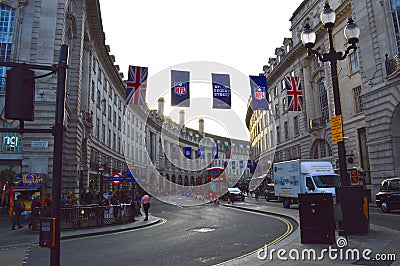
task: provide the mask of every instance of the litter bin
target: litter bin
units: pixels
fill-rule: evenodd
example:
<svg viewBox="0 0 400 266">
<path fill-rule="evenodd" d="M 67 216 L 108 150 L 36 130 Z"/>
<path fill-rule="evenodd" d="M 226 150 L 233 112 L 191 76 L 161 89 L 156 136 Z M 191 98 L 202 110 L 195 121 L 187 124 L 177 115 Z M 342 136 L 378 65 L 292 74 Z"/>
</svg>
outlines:
<svg viewBox="0 0 400 266">
<path fill-rule="evenodd" d="M 304 193 L 299 195 L 299 212 L 300 222 L 301 244 L 335 244 L 335 223 L 333 213 L 333 201 L 332 194 L 328 193 Z"/>
<path fill-rule="evenodd" d="M 368 234 L 370 226 L 369 217 L 369 197 L 370 191 L 366 190 L 361 187 L 357 186 L 343 186 L 336 188 L 336 202 L 341 205 L 342 217 L 342 221 L 339 221 L 339 231 L 345 234 Z"/>
</svg>

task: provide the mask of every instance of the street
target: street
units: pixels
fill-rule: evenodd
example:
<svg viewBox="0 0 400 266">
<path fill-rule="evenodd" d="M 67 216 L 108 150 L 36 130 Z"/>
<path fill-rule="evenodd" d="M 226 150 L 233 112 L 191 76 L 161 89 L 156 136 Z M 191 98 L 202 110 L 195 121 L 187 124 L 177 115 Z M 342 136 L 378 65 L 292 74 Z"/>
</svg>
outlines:
<svg viewBox="0 0 400 266">
<path fill-rule="evenodd" d="M 279 237 L 289 230 L 294 230 L 298 227 L 290 219 L 286 219 L 290 226 L 281 220 L 265 214 L 257 214 L 228 208 L 209 205 L 186 208 L 181 208 L 156 201 L 151 208 L 152 215 L 165 219 L 166 222 L 151 227 L 119 233 L 93 237 L 87 237 L 62 241 L 61 246 L 61 264 L 66 265 L 206 265 L 211 265 L 229 260 L 236 257 L 252 252 Z M 25 259 L 26 265 L 46 265 L 49 261 L 49 251 L 38 246 L 33 246 Z"/>
</svg>

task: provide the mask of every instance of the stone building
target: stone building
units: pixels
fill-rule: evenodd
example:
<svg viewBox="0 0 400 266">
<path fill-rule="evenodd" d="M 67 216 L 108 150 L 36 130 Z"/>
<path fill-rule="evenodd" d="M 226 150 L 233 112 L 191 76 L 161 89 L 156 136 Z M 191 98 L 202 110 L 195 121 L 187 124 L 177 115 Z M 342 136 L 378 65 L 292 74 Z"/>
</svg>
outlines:
<svg viewBox="0 0 400 266">
<path fill-rule="evenodd" d="M 318 1 L 304 0 L 290 19 L 292 36 L 284 39 L 282 45 L 275 50 L 275 57 L 268 60 L 268 64 L 263 69 L 266 76 L 269 90 L 269 111 L 252 111 L 249 106 L 246 120 L 251 137 L 252 155 L 254 159 L 268 157 L 275 162 L 300 158 L 329 158 L 335 168 L 339 168 L 337 146 L 332 140 L 330 120 L 334 115 L 334 102 L 329 63 L 322 63 L 315 55 L 308 55 L 299 38 L 307 21 L 318 37 L 314 48 L 322 54 L 329 51 L 329 41 L 327 32 L 319 17 L 326 1 Z M 397 50 L 388 48 L 396 46 L 392 21 L 388 21 L 387 13 L 390 6 L 389 1 L 368 1 L 332 0 L 328 2 L 337 15 L 333 31 L 333 41 L 336 50 L 344 52 L 348 46 L 343 33 L 348 17 L 352 16 L 361 29 L 360 40 L 357 51 L 352 50 L 344 60 L 338 62 L 339 86 L 343 120 L 343 131 L 346 153 L 347 168 L 349 173 L 362 174 L 355 169 L 364 171 L 366 182 L 375 195 L 376 189 L 383 177 L 395 176 L 395 169 L 399 168 L 394 161 L 398 152 L 394 119 L 398 119 L 394 114 L 399 102 L 393 87 L 396 79 L 394 74 L 388 76 L 384 74 L 385 59 L 383 53 L 397 54 Z M 284 82 L 284 77 L 299 77 L 303 95 L 303 110 L 294 112 L 287 110 L 287 93 Z M 391 45 L 384 41 L 385 38 L 392 41 Z M 353 186 L 358 183 L 356 179 L 352 179 Z M 386 28 L 381 32 L 377 32 L 377 28 Z M 386 169 L 384 175 L 382 169 Z"/>
<path fill-rule="evenodd" d="M 202 171 L 194 165 L 198 162 L 190 162 L 185 165 L 178 164 L 169 158 L 173 147 L 180 149 L 186 146 L 192 147 L 194 159 L 200 145 L 218 145 L 221 151 L 228 148 L 237 151 L 237 157 L 229 159 L 222 156 L 220 160 L 212 161 L 210 165 L 224 165 L 223 158 L 229 163 L 234 160 L 247 160 L 249 149 L 248 141 L 232 140 L 225 137 L 210 135 L 204 132 L 204 120 L 200 125 L 199 131 L 183 127 L 184 119 L 179 124 L 163 116 L 163 104 L 160 103 L 158 111 L 149 110 L 147 106 L 125 106 L 125 83 L 124 78 L 106 42 L 106 37 L 103 31 L 99 0 L 44 0 L 40 1 L 24 0 L 6 0 L 0 2 L 1 16 L 1 61 L 48 65 L 57 64 L 61 44 L 68 44 L 69 54 L 66 87 L 67 93 L 65 109 L 62 187 L 63 192 L 71 191 L 76 194 L 86 189 L 107 191 L 113 189 L 132 189 L 133 182 L 126 182 L 114 187 L 107 179 L 114 173 L 120 173 L 125 177 L 132 175 L 148 186 L 159 184 L 158 190 L 166 189 L 165 183 L 173 183 L 190 186 L 195 184 L 194 180 Z M 52 134 L 23 133 L 2 133 L 2 148 L 0 152 L 0 171 L 8 169 L 13 173 L 41 173 L 46 175 L 47 192 L 51 195 L 51 184 L 53 169 L 53 152 L 54 142 Z M 35 79 L 34 121 L 25 123 L 25 128 L 34 128 L 49 129 L 54 125 L 57 75 Z M 1 84 L 0 91 L 0 104 L 1 110 L 0 127 L 19 127 L 19 122 L 4 118 L 6 67 L 0 67 Z M 47 71 L 35 70 L 35 76 L 43 75 Z M 166 177 L 158 183 L 160 175 Z M 242 171 L 249 176 L 248 171 Z"/>
</svg>

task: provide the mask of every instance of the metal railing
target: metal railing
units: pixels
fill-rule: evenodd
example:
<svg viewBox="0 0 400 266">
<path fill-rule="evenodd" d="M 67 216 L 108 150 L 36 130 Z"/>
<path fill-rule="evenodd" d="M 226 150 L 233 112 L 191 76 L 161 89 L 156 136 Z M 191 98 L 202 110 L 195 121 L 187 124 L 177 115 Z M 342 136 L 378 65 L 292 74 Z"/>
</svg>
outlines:
<svg viewBox="0 0 400 266">
<path fill-rule="evenodd" d="M 309 129 L 312 130 L 321 128 L 327 126 L 327 125 L 329 122 L 329 118 L 325 117 L 319 117 L 321 118 L 311 119 L 310 120 L 309 125 Z"/>
<path fill-rule="evenodd" d="M 61 230 L 67 230 L 99 227 L 117 224 L 129 223 L 133 222 L 136 215 L 136 211 L 135 204 L 123 204 L 103 206 L 99 205 L 93 205 L 77 206 L 61 208 L 61 218 L 60 222 Z M 45 217 L 51 217 L 51 208 L 37 208 L 32 211 L 32 230 L 40 230 L 40 218 Z"/>
<path fill-rule="evenodd" d="M 393 58 L 389 58 L 388 54 L 386 54 L 385 56 L 386 60 L 385 58 L 386 75 L 388 75 L 388 76 L 394 73 L 399 70 L 399 55 L 395 55 Z"/>
</svg>

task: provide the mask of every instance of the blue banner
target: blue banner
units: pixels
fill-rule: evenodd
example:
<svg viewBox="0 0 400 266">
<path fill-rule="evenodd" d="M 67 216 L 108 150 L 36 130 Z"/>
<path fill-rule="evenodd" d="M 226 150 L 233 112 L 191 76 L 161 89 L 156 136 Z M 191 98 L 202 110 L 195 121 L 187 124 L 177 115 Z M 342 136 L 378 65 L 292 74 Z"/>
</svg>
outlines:
<svg viewBox="0 0 400 266">
<path fill-rule="evenodd" d="M 198 153 L 198 157 L 203 159 L 204 157 L 205 159 L 205 147 L 199 147 Z"/>
<path fill-rule="evenodd" d="M 264 76 L 248 76 L 250 77 L 251 97 L 252 95 L 251 106 L 252 110 L 267 110 L 269 109 L 268 102 L 268 97 L 267 84 L 266 77 Z"/>
<path fill-rule="evenodd" d="M 184 147 L 184 153 L 185 157 L 186 157 L 190 159 L 191 159 L 191 147 Z"/>
<path fill-rule="evenodd" d="M 244 167 L 243 162 L 243 160 L 240 160 L 239 163 L 239 168 L 243 168 Z"/>
<path fill-rule="evenodd" d="M 188 107 L 190 107 L 190 93 L 189 89 L 190 77 L 190 73 L 189 71 L 185 71 L 171 70 L 171 106 Z"/>
<path fill-rule="evenodd" d="M 212 158 L 217 159 L 218 159 L 218 147 L 212 147 Z"/>
<path fill-rule="evenodd" d="M 231 107 L 231 100 L 230 79 L 229 74 L 220 74 L 212 73 L 213 98 L 213 108 L 220 109 L 230 109 Z"/>
<path fill-rule="evenodd" d="M 252 162 L 253 161 L 249 160 L 247 162 L 247 168 L 251 168 Z"/>
</svg>

